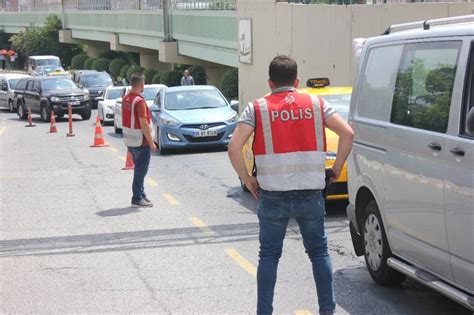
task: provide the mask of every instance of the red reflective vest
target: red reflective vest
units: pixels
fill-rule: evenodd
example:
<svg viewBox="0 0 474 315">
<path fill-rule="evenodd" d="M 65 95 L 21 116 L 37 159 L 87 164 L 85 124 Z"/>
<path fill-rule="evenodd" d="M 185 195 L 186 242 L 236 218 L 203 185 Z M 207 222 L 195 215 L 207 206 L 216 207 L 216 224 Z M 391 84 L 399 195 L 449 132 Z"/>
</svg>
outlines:
<svg viewBox="0 0 474 315">
<path fill-rule="evenodd" d="M 270 95 L 253 102 L 256 121 L 253 149 L 257 171 L 257 177 L 260 187 L 265 190 L 272 191 L 311 190 L 325 189 L 325 176 L 326 144 L 324 117 L 324 101 L 319 97 L 311 95 L 298 93 L 293 89 L 287 88 L 280 92 L 277 91 Z"/>
<path fill-rule="evenodd" d="M 131 92 L 123 97 L 122 102 L 122 123 L 123 127 L 133 129 L 141 129 L 136 106 L 134 105 L 141 101 L 146 103 L 144 99 L 141 95 Z M 148 106 L 146 106 L 147 116 L 147 120 L 150 125 L 150 121 L 151 123 L 150 116 L 150 112 Z M 132 125 L 132 117 L 134 121 L 134 125 Z M 132 110 L 133 107 L 133 112 Z"/>
</svg>

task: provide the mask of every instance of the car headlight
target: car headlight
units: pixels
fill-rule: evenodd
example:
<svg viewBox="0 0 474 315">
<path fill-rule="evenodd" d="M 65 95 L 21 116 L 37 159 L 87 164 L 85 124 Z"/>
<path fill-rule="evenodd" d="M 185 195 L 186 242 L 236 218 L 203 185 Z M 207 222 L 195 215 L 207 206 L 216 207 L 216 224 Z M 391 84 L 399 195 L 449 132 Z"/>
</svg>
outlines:
<svg viewBox="0 0 474 315">
<path fill-rule="evenodd" d="M 238 119 L 239 118 L 237 113 L 235 112 L 232 113 L 232 114 L 227 117 L 226 122 L 236 122 Z"/>
<path fill-rule="evenodd" d="M 60 102 L 60 101 L 59 97 L 56 97 L 54 96 L 50 98 L 52 102 Z"/>
<path fill-rule="evenodd" d="M 84 93 L 89 94 L 89 90 L 85 88 L 83 88 L 83 92 L 86 92 Z"/>
<path fill-rule="evenodd" d="M 162 114 L 162 115 L 159 116 L 159 122 L 164 125 L 173 127 L 179 124 L 179 121 L 170 116 Z"/>
<path fill-rule="evenodd" d="M 115 105 L 109 105 L 111 104 L 107 105 L 106 104 L 106 108 L 108 108 L 108 109 L 113 111 L 115 107 Z"/>
<path fill-rule="evenodd" d="M 89 100 L 89 94 L 85 94 L 84 97 L 85 102 L 86 101 Z"/>
<path fill-rule="evenodd" d="M 336 158 L 336 153 L 331 151 L 327 151 L 326 154 L 326 160 L 335 160 Z"/>
</svg>

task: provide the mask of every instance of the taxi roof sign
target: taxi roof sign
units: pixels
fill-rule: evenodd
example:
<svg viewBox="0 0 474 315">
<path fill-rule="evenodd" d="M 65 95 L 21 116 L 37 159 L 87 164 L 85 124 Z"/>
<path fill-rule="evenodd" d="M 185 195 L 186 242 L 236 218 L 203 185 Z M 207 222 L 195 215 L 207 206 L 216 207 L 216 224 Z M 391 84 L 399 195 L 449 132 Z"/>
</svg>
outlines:
<svg viewBox="0 0 474 315">
<path fill-rule="evenodd" d="M 308 78 L 306 85 L 310 88 L 322 88 L 330 85 L 330 82 L 328 78 L 310 78 L 309 80 Z"/>
</svg>

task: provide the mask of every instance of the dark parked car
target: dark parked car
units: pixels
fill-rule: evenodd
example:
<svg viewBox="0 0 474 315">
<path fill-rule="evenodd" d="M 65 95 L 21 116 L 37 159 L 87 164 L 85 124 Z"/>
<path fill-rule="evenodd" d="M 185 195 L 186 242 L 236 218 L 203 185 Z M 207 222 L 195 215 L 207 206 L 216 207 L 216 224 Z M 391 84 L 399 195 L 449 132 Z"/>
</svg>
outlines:
<svg viewBox="0 0 474 315">
<path fill-rule="evenodd" d="M 16 104 L 18 116 L 22 119 L 27 119 L 27 111 L 29 107 L 33 113 L 38 113 L 45 122 L 49 122 L 52 109 L 58 117 L 64 116 L 68 110 L 68 103 L 72 103 L 72 113 L 81 115 L 82 119 L 87 120 L 91 118 L 91 106 L 88 93 L 78 88 L 74 82 L 69 79 L 61 77 L 31 77 L 19 80 L 16 86 L 14 100 Z"/>
<path fill-rule="evenodd" d="M 77 83 L 79 87 L 84 89 L 88 91 L 90 96 L 91 102 L 93 108 L 97 108 L 98 102 L 98 98 L 103 96 L 105 92 L 108 87 L 113 86 L 113 82 L 109 74 L 105 72 L 83 72 L 79 77 Z"/>
</svg>

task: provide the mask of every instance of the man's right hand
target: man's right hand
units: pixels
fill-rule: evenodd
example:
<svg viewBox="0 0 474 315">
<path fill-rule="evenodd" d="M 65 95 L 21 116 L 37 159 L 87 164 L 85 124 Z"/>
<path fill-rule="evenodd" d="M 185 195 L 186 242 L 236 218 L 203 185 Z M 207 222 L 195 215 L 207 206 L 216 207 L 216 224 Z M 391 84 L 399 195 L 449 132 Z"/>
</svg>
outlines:
<svg viewBox="0 0 474 315">
<path fill-rule="evenodd" d="M 259 185 L 257 181 L 256 177 L 252 176 L 248 176 L 243 180 L 245 185 L 247 188 L 252 194 L 256 199 L 259 199 Z"/>
</svg>

